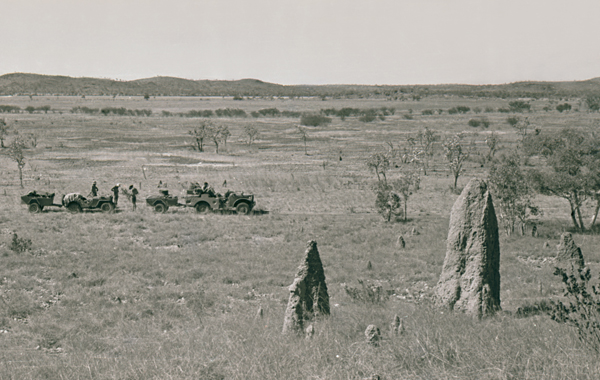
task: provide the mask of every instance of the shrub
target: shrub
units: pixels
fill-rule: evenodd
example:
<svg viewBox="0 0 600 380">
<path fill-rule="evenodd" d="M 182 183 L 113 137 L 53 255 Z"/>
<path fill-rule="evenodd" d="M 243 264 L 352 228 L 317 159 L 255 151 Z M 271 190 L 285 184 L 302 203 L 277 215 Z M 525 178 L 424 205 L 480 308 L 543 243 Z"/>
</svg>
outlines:
<svg viewBox="0 0 600 380">
<path fill-rule="evenodd" d="M 565 323 L 576 328 L 581 342 L 597 353 L 600 353 L 600 289 L 596 286 L 590 285 L 591 274 L 589 268 L 583 268 L 578 265 L 571 265 L 571 269 L 555 268 L 554 274 L 561 277 L 561 281 L 565 287 L 565 291 L 564 296 L 570 301 L 567 306 L 560 301 L 552 302 L 553 309 L 551 313 L 551 318 L 560 323 Z"/>
<path fill-rule="evenodd" d="M 322 115 L 316 114 L 305 114 L 301 116 L 300 124 L 302 125 L 309 126 L 313 126 L 315 127 L 325 125 L 331 123 L 331 118 Z"/>
<path fill-rule="evenodd" d="M 531 105 L 530 104 L 523 101 L 517 101 L 519 100 L 515 101 L 509 102 L 509 105 L 510 111 L 515 112 L 519 112 L 530 111 L 531 107 Z"/>
<path fill-rule="evenodd" d="M 459 113 L 464 114 L 468 113 L 470 111 L 470 107 L 464 106 L 457 106 L 456 109 Z"/>
<path fill-rule="evenodd" d="M 556 110 L 562 113 L 564 111 L 568 111 L 572 109 L 572 106 L 570 104 L 566 103 L 564 103 L 556 106 Z"/>
<path fill-rule="evenodd" d="M 428 110 L 424 110 L 420 113 L 423 115 L 433 115 L 434 113 L 434 111 L 432 110 L 426 109 Z"/>
<path fill-rule="evenodd" d="M 407 120 L 413 120 L 413 116 L 410 114 L 403 114 L 403 118 Z"/>
<path fill-rule="evenodd" d="M 359 117 L 359 121 L 364 122 L 371 122 L 375 120 L 376 116 L 373 114 L 369 113 Z"/>
<path fill-rule="evenodd" d="M 486 107 L 484 112 L 489 113 L 495 112 L 493 111 L 495 110 L 491 107 Z"/>
<path fill-rule="evenodd" d="M 474 127 L 479 127 L 481 123 L 481 121 L 477 119 L 470 119 L 468 123 L 469 126 Z"/>
<path fill-rule="evenodd" d="M 498 112 L 501 113 L 509 113 L 510 111 L 510 109 L 506 108 L 498 108 Z"/>
</svg>

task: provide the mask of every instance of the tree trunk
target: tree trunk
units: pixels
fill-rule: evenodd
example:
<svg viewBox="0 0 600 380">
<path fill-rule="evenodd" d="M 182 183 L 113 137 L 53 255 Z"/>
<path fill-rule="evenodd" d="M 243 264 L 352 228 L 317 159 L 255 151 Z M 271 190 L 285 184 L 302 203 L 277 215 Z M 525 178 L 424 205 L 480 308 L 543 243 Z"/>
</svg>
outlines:
<svg viewBox="0 0 600 380">
<path fill-rule="evenodd" d="M 583 232 L 586 230 L 585 229 L 580 208 L 580 203 L 576 192 L 574 192 L 574 197 L 576 210 L 579 221 L 581 232 Z"/>
<path fill-rule="evenodd" d="M 575 208 L 576 208 L 571 199 L 569 198 L 568 200 L 570 205 L 571 211 L 571 213 L 570 213 L 572 221 L 576 229 L 580 230 L 581 232 L 581 227 L 578 223 L 575 213 L 576 213 Z"/>
<path fill-rule="evenodd" d="M 592 217 L 591 228 L 593 228 L 594 227 L 597 219 L 598 214 L 600 210 L 600 196 L 597 196 L 596 199 L 597 203 L 593 218 Z"/>
<path fill-rule="evenodd" d="M 19 171 L 20 183 L 20 187 L 23 188 L 24 188 L 23 181 L 22 170 L 22 166 L 20 165 L 18 165 Z"/>
</svg>

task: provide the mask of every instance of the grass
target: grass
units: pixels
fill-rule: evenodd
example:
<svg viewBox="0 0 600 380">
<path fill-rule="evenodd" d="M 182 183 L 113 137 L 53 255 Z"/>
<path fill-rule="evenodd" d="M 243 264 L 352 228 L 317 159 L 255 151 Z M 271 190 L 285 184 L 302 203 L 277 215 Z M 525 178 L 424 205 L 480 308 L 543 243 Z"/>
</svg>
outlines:
<svg viewBox="0 0 600 380">
<path fill-rule="evenodd" d="M 374 211 L 373 179 L 364 162 L 370 151 L 384 148 L 386 141 L 400 142 L 426 125 L 444 135 L 467 130 L 479 154 L 485 154 L 485 136 L 493 130 L 503 137 L 502 150 L 510 149 L 518 138 L 501 113 L 485 113 L 492 125 L 485 132 L 466 125 L 471 115 L 420 115 L 423 109 L 507 107 L 508 101 L 429 97 L 419 102 L 395 102 L 396 114 L 367 124 L 350 117 L 343 122 L 335 116 L 327 127 L 308 128 L 308 156 L 295 132 L 296 118 L 218 119 L 230 126 L 232 137 L 221 155 L 209 143 L 205 154 L 191 151 L 186 133 L 199 120 L 171 117 L 132 117 L 73 115 L 68 112 L 73 106 L 143 108 L 181 112 L 192 109 L 245 108 L 245 112 L 266 108 L 313 113 L 326 106 L 318 99 L 236 101 L 226 99 L 152 98 L 148 101 L 134 99 L 37 97 L 31 102 L 28 97 L 1 98 L 0 103 L 25 106 L 36 101 L 64 114 L 3 114 L 11 128 L 38 135 L 38 148 L 27 150 L 26 191 L 19 188 L 16 164 L 0 157 L 0 379 L 252 379 L 363 378 L 378 373 L 382 378 L 433 379 L 595 379 L 600 375 L 596 357 L 579 344 L 576 332 L 541 315 L 517 318 L 517 308 L 562 295 L 560 280 L 552 275 L 552 262 L 559 233 L 570 228 L 567 203 L 555 198 L 537 197 L 544 214 L 538 224 L 540 238 L 501 235 L 501 296 L 503 313 L 482 321 L 432 308 L 430 298 L 443 264 L 449 212 L 455 198 L 439 146 L 419 191 L 409 198 L 408 223 L 387 223 Z M 332 307 L 332 317 L 315 322 L 315 336 L 308 340 L 280 336 L 289 287 L 307 242 L 316 239 L 324 266 Z M 172 208 L 165 214 L 156 214 L 143 203 L 146 196 L 155 194 L 158 181 L 168 182 L 169 191 L 180 196 L 187 181 L 209 182 L 220 192 L 230 188 L 255 194 L 258 207 L 271 213 L 253 216 L 197 214 L 192 209 Z M 119 212 L 71 214 L 56 209 L 30 215 L 18 197 L 28 190 L 87 193 L 94 179 L 105 195 L 116 182 L 139 187 L 138 210 L 133 213 L 125 196 L 119 201 Z M 530 121 L 547 129 L 573 124 L 587 127 L 594 122 L 594 114 L 541 112 L 544 102 L 534 101 Z M 378 303 L 356 301 L 348 295 L 341 284 L 359 287 L 358 279 L 380 283 L 393 295 Z M 594 273 L 600 268 L 597 234 L 574 235 Z M 386 100 L 326 101 L 327 108 L 391 106 Z M 386 338 L 378 349 L 364 344 L 364 329 L 376 323 Z M 472 159 L 458 184 L 463 187 L 470 177 L 485 177 L 487 167 Z M 20 253 L 10 250 L 14 232 L 33 243 L 30 249 Z M 261 130 L 255 145 L 244 144 L 243 127 L 250 123 Z M 391 337 L 388 328 L 395 314 L 404 320 L 406 334 Z M 399 234 L 407 241 L 404 250 L 395 245 Z M 412 108 L 414 120 L 405 120 L 401 114 Z M 263 318 L 256 316 L 259 306 L 264 310 Z"/>
</svg>

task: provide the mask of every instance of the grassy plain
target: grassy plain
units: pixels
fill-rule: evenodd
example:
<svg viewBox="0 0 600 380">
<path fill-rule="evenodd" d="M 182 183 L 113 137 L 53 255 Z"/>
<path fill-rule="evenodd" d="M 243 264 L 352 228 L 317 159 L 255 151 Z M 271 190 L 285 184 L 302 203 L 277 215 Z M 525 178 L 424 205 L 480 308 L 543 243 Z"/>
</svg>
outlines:
<svg viewBox="0 0 600 380">
<path fill-rule="evenodd" d="M 499 112 L 449 116 L 447 109 L 460 105 L 483 109 L 507 107 L 508 100 L 429 96 L 420 101 L 391 102 L 380 99 L 260 99 L 237 101 L 227 98 L 35 97 L 0 97 L 0 105 L 51 106 L 50 113 L 2 114 L 13 132 L 38 135 L 38 146 L 26 151 L 25 190 L 19 187 L 16 163 L 0 155 L 0 379 L 359 379 L 378 373 L 383 379 L 597 379 L 600 375 L 598 359 L 578 343 L 576 332 L 541 315 L 518 317 L 517 308 L 563 294 L 551 271 L 559 234 L 570 228 L 567 201 L 544 197 L 536 199 L 544 212 L 539 222 L 540 238 L 501 235 L 501 295 L 503 314 L 482 321 L 432 308 L 429 301 L 442 267 L 450 208 L 456 198 L 439 143 L 431 170 L 422 179 L 421 189 L 409 199 L 407 223 L 387 223 L 374 211 L 373 176 L 364 163 L 369 154 L 385 148 L 386 142 L 402 143 L 426 126 L 445 136 L 464 131 L 476 149 L 458 183 L 463 187 L 470 178 L 487 176 L 485 139 L 493 130 L 501 136 L 502 152 L 514 148 L 518 137 Z M 295 130 L 298 118 L 214 118 L 215 122 L 228 126 L 233 134 L 218 155 L 209 141 L 203 154 L 193 150 L 187 131 L 199 124 L 198 118 L 110 116 L 71 114 L 71 107 L 152 109 L 154 113 L 241 107 L 248 113 L 265 108 L 313 113 L 325 108 L 396 108 L 395 115 L 366 124 L 353 117 L 308 129 L 308 156 Z M 317 240 L 332 301 L 332 317 L 315 322 L 316 334 L 311 340 L 280 336 L 289 285 L 309 239 Z M 222 192 L 229 188 L 256 194 L 257 207 L 270 213 L 256 216 L 199 215 L 192 209 L 173 209 L 158 215 L 143 203 L 146 196 L 156 194 L 158 181 L 166 182 L 172 194 L 181 195 L 188 181 L 209 182 Z M 116 183 L 136 185 L 140 191 L 137 211 L 133 212 L 126 197 L 120 199 L 118 212 L 71 214 L 57 208 L 31 215 L 18 197 L 29 190 L 87 194 L 95 179 L 103 195 Z M 543 111 L 550 101 L 531 101 L 533 112 L 517 115 L 544 129 L 598 127 L 598 113 Z M 358 278 L 380 283 L 393 295 L 381 302 L 372 303 L 353 300 L 340 285 L 358 286 Z M 597 234 L 574 235 L 594 273 L 600 269 Z M 364 344 L 364 330 L 368 324 L 377 324 L 387 337 L 378 349 Z M 20 254 L 9 250 L 13 232 L 32 241 L 32 249 Z M 406 333 L 396 337 L 386 335 L 395 313 L 403 319 Z M 261 132 L 253 145 L 246 145 L 243 127 L 253 125 Z M 492 124 L 486 129 L 468 127 L 469 119 L 486 117 Z M 403 250 L 396 246 L 397 236 L 403 235 L 408 245 Z M 424 109 L 445 110 L 442 114 L 421 116 Z M 263 317 L 256 316 L 259 306 L 264 310 Z"/>
</svg>

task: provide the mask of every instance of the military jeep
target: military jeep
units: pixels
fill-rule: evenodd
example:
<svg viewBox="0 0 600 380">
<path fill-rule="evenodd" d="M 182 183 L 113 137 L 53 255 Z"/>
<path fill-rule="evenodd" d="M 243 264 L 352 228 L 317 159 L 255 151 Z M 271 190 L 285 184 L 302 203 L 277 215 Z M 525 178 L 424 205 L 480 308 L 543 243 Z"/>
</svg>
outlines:
<svg viewBox="0 0 600 380">
<path fill-rule="evenodd" d="M 70 193 L 63 196 L 62 203 L 70 213 L 79 213 L 85 210 L 100 210 L 107 213 L 114 211 L 115 207 L 112 196 L 104 196 L 89 198 L 84 197 L 79 193 Z"/>
</svg>

